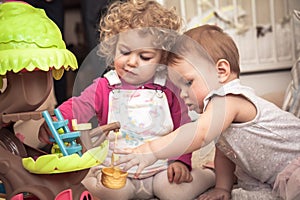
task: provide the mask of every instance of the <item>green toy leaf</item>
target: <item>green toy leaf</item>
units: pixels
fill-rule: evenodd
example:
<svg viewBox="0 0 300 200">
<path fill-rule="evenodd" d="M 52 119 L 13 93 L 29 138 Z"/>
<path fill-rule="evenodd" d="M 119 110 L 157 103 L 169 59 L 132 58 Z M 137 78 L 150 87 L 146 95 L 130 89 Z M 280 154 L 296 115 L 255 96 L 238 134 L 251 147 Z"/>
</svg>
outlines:
<svg viewBox="0 0 300 200">
<path fill-rule="evenodd" d="M 105 140 L 100 147 L 96 147 L 85 152 L 81 157 L 77 154 L 73 154 L 68 156 L 59 157 L 57 154 L 53 154 L 45 155 L 38 157 L 36 161 L 30 157 L 22 159 L 23 167 L 27 170 L 32 173 L 39 174 L 49 174 L 62 173 L 76 171 L 90 168 L 97 165 L 101 164 L 105 159 L 107 155 L 109 145 L 108 140 Z"/>
</svg>

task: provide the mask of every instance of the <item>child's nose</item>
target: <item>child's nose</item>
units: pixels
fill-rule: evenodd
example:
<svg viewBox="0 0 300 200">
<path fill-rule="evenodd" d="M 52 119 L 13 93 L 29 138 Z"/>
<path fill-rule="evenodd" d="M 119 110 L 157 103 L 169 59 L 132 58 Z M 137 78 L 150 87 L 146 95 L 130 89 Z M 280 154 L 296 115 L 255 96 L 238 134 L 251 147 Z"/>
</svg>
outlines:
<svg viewBox="0 0 300 200">
<path fill-rule="evenodd" d="M 138 60 L 137 55 L 133 54 L 132 54 L 128 57 L 127 65 L 131 67 L 136 67 L 137 66 L 137 62 Z"/>
<path fill-rule="evenodd" d="M 187 93 L 183 88 L 180 92 L 180 98 L 184 99 L 188 97 L 188 94 Z"/>
</svg>

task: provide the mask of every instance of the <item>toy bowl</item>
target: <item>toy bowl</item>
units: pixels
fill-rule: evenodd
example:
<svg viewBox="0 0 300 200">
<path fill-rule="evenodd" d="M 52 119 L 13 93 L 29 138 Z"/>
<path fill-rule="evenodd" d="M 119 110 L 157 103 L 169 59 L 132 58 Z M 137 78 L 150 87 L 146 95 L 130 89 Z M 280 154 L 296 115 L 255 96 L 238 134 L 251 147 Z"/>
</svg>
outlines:
<svg viewBox="0 0 300 200">
<path fill-rule="evenodd" d="M 107 167 L 102 169 L 102 173 L 101 182 L 105 187 L 112 189 L 119 189 L 125 186 L 127 178 L 128 173 L 121 170 L 115 167 Z"/>
</svg>

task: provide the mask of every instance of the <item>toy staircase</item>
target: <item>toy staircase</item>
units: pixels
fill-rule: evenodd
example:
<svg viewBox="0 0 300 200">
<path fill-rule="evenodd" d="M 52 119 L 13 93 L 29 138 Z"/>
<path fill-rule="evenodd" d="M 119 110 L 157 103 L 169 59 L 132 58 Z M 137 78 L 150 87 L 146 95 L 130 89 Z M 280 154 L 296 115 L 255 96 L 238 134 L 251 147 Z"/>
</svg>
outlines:
<svg viewBox="0 0 300 200">
<path fill-rule="evenodd" d="M 80 156 L 82 155 L 82 147 L 81 145 L 76 143 L 76 139 L 80 137 L 80 132 L 71 132 L 68 126 L 68 120 L 65 120 L 62 115 L 59 109 L 54 109 L 54 116 L 55 116 L 57 120 L 53 120 L 48 111 L 43 111 L 42 114 L 54 138 L 50 137 L 50 141 L 56 143 L 64 157 L 65 156 L 66 156 L 76 153 Z"/>
</svg>

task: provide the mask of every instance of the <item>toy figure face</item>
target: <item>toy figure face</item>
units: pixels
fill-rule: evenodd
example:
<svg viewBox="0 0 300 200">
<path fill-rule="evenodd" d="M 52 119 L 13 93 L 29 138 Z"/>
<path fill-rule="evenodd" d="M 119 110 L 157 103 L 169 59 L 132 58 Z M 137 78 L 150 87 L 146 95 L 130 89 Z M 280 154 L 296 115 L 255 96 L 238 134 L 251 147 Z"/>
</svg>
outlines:
<svg viewBox="0 0 300 200">
<path fill-rule="evenodd" d="M 162 51 L 158 49 L 153 45 L 154 38 L 151 34 L 142 35 L 137 31 L 133 31 L 120 34 L 116 49 L 116 58 L 114 64 L 114 66 L 119 76 L 121 76 L 127 83 L 135 85 L 139 85 L 144 83 L 151 79 L 155 74 L 162 55 Z"/>
<path fill-rule="evenodd" d="M 3 113 L 11 113 L 32 111 L 37 109 L 46 99 L 49 95 L 52 87 L 52 77 L 51 72 L 37 71 L 32 72 L 21 72 L 17 73 L 9 72 L 6 75 L 7 83 L 7 87 L 0 94 L 0 111 L 3 115 Z"/>
</svg>

